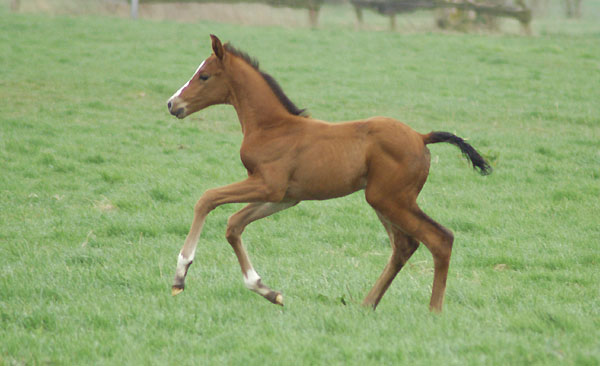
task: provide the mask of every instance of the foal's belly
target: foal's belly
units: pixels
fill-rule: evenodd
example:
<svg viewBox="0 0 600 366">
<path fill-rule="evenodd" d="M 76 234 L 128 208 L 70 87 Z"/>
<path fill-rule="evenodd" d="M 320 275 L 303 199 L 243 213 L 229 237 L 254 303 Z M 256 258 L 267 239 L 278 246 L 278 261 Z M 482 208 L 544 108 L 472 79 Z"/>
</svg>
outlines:
<svg viewBox="0 0 600 366">
<path fill-rule="evenodd" d="M 367 171 L 365 154 L 361 149 L 330 146 L 325 148 L 313 149 L 299 156 L 297 165 L 290 178 L 286 197 L 298 200 L 321 200 L 344 196 L 365 188 Z"/>
</svg>

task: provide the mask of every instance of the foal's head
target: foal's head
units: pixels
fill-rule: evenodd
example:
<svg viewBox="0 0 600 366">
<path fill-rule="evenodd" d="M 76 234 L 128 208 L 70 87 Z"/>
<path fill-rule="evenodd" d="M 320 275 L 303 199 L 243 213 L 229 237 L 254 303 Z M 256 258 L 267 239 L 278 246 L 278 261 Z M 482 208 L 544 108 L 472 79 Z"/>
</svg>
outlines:
<svg viewBox="0 0 600 366">
<path fill-rule="evenodd" d="M 225 79 L 223 64 L 225 52 L 224 48 L 220 40 L 215 36 L 211 34 L 213 53 L 211 56 L 202 62 L 190 80 L 179 89 L 168 101 L 168 108 L 171 114 L 179 118 L 183 118 L 206 107 L 217 104 L 227 103 L 229 96 L 229 90 Z"/>
<path fill-rule="evenodd" d="M 233 72 L 234 59 L 241 61 L 236 64 L 237 71 L 244 62 L 249 70 L 254 70 L 255 76 L 254 82 L 259 82 L 251 85 L 251 94 L 263 96 L 268 95 L 267 89 L 259 87 L 260 78 L 264 81 L 263 87 L 269 88 L 280 103 L 290 114 L 304 117 L 308 116 L 306 110 L 298 108 L 285 94 L 274 78 L 259 69 L 258 62 L 247 54 L 235 48 L 229 44 L 222 45 L 221 41 L 215 36 L 211 34 L 213 54 L 202 63 L 189 81 L 178 90 L 168 101 L 168 108 L 171 114 L 179 118 L 183 118 L 206 107 L 216 104 L 230 103 L 232 95 L 236 91 L 231 89 L 234 79 L 239 83 L 239 77 L 233 78 Z M 243 80 L 249 84 L 248 80 Z"/>
</svg>

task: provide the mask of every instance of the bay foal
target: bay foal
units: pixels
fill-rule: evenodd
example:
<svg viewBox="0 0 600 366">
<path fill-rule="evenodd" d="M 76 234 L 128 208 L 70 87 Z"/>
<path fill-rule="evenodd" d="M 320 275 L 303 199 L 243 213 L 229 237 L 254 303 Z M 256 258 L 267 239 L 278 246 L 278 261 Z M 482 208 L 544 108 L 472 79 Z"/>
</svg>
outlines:
<svg viewBox="0 0 600 366">
<path fill-rule="evenodd" d="M 362 303 L 375 308 L 399 271 L 422 242 L 432 253 L 434 264 L 434 276 L 430 310 L 442 311 L 448 269 L 453 241 L 452 233 L 422 212 L 415 201 L 428 176 L 430 160 L 427 144 L 446 142 L 456 145 L 483 175 L 492 171 L 487 162 L 463 139 L 447 132 L 434 132 L 422 135 L 396 120 L 380 117 L 350 122 L 332 124 L 307 117 L 285 95 L 273 78 L 260 70 L 256 61 L 228 44 L 223 45 L 216 36 L 211 35 L 213 54 L 202 62 L 190 80 L 168 100 L 168 110 L 179 119 L 214 104 L 231 104 L 236 110 L 243 134 L 240 156 L 248 174 L 248 179 L 222 187 L 207 190 L 195 205 L 193 223 L 178 258 L 172 294 L 176 295 L 183 291 L 186 273 L 194 258 L 197 244 L 207 215 L 218 206 L 230 203 L 249 203 L 244 208 L 230 217 L 227 224 L 226 237 L 238 259 L 246 287 L 276 304 L 283 305 L 282 294 L 266 286 L 253 267 L 241 240 L 241 235 L 246 226 L 252 222 L 293 206 L 303 200 L 321 200 L 344 196 L 364 188 L 367 202 L 371 205 L 388 233 L 392 248 L 392 254 L 383 272 Z"/>
</svg>

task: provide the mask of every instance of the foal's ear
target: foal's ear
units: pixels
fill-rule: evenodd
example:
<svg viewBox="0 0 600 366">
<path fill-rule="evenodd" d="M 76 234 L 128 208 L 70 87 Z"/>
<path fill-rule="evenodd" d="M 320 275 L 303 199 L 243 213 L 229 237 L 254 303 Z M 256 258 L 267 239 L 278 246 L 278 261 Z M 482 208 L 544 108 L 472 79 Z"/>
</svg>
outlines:
<svg viewBox="0 0 600 366">
<path fill-rule="evenodd" d="M 212 45 L 213 51 L 217 57 L 221 60 L 223 59 L 224 51 L 224 49 L 221 42 L 218 37 L 214 36 L 216 35 L 211 34 L 210 36 L 212 41 Z"/>
</svg>

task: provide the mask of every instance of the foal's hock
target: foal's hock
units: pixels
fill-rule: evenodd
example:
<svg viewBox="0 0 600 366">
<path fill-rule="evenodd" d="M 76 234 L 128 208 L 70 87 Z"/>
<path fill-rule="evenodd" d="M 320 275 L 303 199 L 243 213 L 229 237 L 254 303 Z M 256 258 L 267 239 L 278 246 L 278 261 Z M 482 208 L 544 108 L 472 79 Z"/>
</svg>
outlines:
<svg viewBox="0 0 600 366">
<path fill-rule="evenodd" d="M 359 190 L 365 190 L 366 199 L 376 212 L 390 238 L 392 254 L 383 272 L 362 303 L 375 308 L 396 275 L 422 242 L 433 253 L 434 275 L 430 309 L 441 312 L 453 240 L 452 233 L 422 212 L 415 201 L 428 176 L 430 160 L 427 144 L 446 142 L 456 145 L 481 174 L 489 174 L 492 168 L 475 149 L 461 138 L 446 132 L 433 132 L 423 135 L 394 119 L 382 117 L 334 124 L 310 118 L 291 102 L 274 79 L 260 69 L 257 61 L 229 44 L 223 45 L 216 36 L 211 35 L 213 54 L 202 62 L 190 80 L 168 100 L 168 110 L 179 119 L 214 104 L 231 104 L 237 112 L 243 134 L 240 156 L 248 174 L 248 179 L 222 187 L 206 190 L 195 206 L 193 223 L 178 258 L 172 294 L 176 295 L 183 291 L 187 271 L 193 260 L 206 215 L 218 206 L 229 203 L 249 203 L 245 207 L 230 217 L 227 226 L 226 237 L 238 259 L 246 287 L 276 304 L 283 305 L 283 295 L 265 285 L 253 267 L 241 240 L 242 231 L 252 222 L 293 206 L 304 200 L 321 200 L 344 196 Z"/>
</svg>

